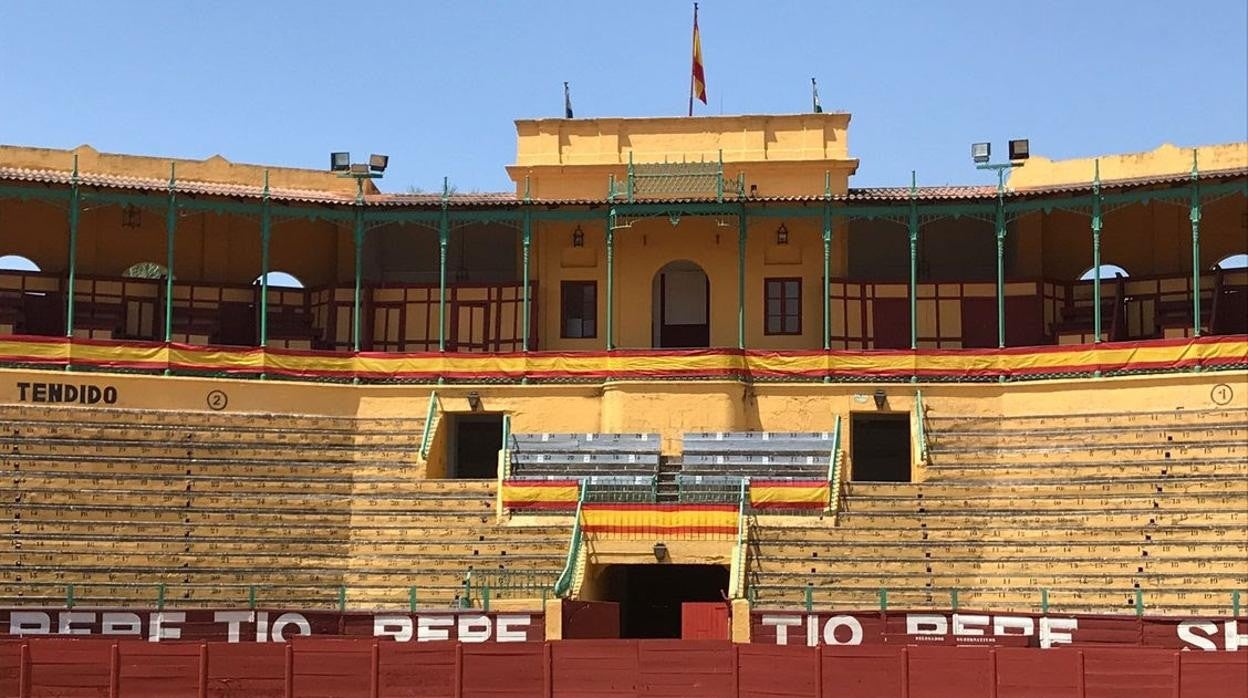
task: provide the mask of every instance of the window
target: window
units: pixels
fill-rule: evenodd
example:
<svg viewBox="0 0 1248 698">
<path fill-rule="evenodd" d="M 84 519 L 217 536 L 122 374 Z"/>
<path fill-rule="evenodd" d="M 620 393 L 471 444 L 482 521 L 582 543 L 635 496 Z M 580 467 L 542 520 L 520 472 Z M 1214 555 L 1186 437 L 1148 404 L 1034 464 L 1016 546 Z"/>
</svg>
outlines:
<svg viewBox="0 0 1248 698">
<path fill-rule="evenodd" d="M 596 281 L 562 281 L 561 286 L 561 338 L 596 338 Z"/>
<path fill-rule="evenodd" d="M 800 335 L 802 331 L 801 324 L 801 278 L 775 278 L 765 280 L 766 308 L 765 335 Z"/>
</svg>

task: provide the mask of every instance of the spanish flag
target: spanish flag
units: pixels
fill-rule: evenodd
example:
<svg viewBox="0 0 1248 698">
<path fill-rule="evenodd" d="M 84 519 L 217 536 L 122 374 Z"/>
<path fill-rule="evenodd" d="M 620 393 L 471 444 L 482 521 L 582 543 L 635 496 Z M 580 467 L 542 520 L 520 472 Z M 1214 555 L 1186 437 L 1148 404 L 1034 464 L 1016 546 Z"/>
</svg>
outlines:
<svg viewBox="0 0 1248 698">
<path fill-rule="evenodd" d="M 699 30 L 697 21 L 698 5 L 694 2 L 694 15 L 692 49 L 692 65 L 691 86 L 689 106 L 689 115 L 692 116 L 692 106 L 694 97 L 700 100 L 703 104 L 707 104 L 707 98 Z"/>
</svg>

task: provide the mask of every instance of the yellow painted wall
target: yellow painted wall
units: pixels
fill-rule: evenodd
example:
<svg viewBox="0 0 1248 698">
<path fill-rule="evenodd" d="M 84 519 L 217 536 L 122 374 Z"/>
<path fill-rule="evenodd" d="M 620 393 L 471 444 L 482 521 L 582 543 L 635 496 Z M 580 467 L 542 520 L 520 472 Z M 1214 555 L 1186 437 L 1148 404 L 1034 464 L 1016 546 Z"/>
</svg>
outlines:
<svg viewBox="0 0 1248 698">
<path fill-rule="evenodd" d="M 1101 180 L 1106 181 L 1188 174 L 1193 166 L 1193 150 L 1197 151 L 1199 170 L 1206 171 L 1248 168 L 1248 142 L 1233 143 L 1181 148 L 1168 143 L 1148 152 L 1104 155 L 1099 157 Z M 1054 161 L 1040 156 L 1032 156 L 1023 167 L 1010 170 L 1008 186 L 1016 190 L 1065 184 L 1087 184 L 1093 181 L 1096 157 Z"/>
</svg>

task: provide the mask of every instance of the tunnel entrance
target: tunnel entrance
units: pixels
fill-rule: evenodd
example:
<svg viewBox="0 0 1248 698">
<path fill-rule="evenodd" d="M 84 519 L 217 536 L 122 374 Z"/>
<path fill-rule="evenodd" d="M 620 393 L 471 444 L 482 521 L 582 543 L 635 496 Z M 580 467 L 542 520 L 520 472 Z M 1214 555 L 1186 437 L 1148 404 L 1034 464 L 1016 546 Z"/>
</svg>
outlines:
<svg viewBox="0 0 1248 698">
<path fill-rule="evenodd" d="M 602 600 L 617 601 L 620 606 L 620 637 L 629 639 L 682 638 L 682 604 L 689 602 L 723 602 L 727 595 L 729 579 L 728 567 L 719 565 L 666 564 L 610 565 L 605 568 L 602 579 Z"/>
</svg>

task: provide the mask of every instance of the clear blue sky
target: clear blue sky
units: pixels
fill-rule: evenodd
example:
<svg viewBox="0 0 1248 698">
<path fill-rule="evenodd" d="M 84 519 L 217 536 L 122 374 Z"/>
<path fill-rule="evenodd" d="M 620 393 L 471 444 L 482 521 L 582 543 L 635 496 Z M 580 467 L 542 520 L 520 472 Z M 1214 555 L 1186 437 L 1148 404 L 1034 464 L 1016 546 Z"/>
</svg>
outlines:
<svg viewBox="0 0 1248 698">
<path fill-rule="evenodd" d="M 382 189 L 438 188 L 444 174 L 462 191 L 510 189 L 503 167 L 515 158 L 513 119 L 562 115 L 562 80 L 571 82 L 577 117 L 678 115 L 686 109 L 690 59 L 691 3 L 665 0 L 623 2 L 360 2 L 219 0 L 215 2 L 0 0 L 0 142 L 65 148 L 87 143 L 103 150 L 193 158 L 219 153 L 235 161 L 324 168 L 329 150 L 378 151 L 393 156 Z M 817 76 L 824 108 L 851 111 L 850 149 L 862 161 L 854 186 L 907 184 L 913 168 L 923 184 L 987 182 L 969 163 L 969 142 L 1029 136 L 1034 154 L 1060 158 L 1150 149 L 1166 141 L 1185 145 L 1248 140 L 1248 3 L 1243 0 L 1112 0 L 881 2 L 703 0 L 701 24 L 710 105 L 697 113 L 785 113 L 810 109 L 809 77 Z"/>
</svg>

